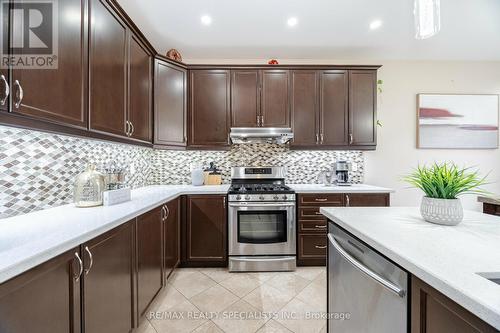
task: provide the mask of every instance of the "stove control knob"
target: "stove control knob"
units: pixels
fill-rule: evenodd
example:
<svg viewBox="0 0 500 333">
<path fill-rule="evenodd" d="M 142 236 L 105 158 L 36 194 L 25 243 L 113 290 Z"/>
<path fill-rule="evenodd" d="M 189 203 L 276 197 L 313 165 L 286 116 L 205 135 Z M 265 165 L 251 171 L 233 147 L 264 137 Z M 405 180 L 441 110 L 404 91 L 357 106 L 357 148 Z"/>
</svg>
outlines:
<svg viewBox="0 0 500 333">
<path fill-rule="evenodd" d="M 283 195 L 282 199 L 285 200 L 287 200 L 287 198 L 288 200 L 287 195 Z"/>
<path fill-rule="evenodd" d="M 248 195 L 247 195 L 243 198 L 248 201 L 249 200 L 252 198 Z"/>
<path fill-rule="evenodd" d="M 260 195 L 259 198 L 260 200 L 264 200 L 266 198 L 262 195 Z"/>
<path fill-rule="evenodd" d="M 279 200 L 279 196 L 278 195 L 274 195 L 273 199 L 275 200 Z"/>
<path fill-rule="evenodd" d="M 237 195 L 236 198 L 236 200 L 241 200 L 241 196 L 239 195 Z"/>
</svg>

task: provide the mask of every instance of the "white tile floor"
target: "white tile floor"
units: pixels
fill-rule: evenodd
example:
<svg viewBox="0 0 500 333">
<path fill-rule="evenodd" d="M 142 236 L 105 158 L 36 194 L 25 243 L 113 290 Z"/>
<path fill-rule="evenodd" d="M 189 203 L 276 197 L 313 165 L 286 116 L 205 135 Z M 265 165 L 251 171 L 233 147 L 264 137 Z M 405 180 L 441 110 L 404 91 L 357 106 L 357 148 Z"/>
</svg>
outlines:
<svg viewBox="0 0 500 333">
<path fill-rule="evenodd" d="M 168 284 L 160 294 L 152 306 L 148 318 L 135 333 L 186 333 L 190 332 L 203 333 L 277 333 L 285 332 L 302 333 L 326 332 L 326 320 L 317 318 L 322 313 L 326 312 L 326 269 L 322 267 L 300 267 L 294 272 L 258 273 L 229 273 L 225 268 L 202 268 L 198 269 L 186 268 L 176 270 Z"/>
</svg>

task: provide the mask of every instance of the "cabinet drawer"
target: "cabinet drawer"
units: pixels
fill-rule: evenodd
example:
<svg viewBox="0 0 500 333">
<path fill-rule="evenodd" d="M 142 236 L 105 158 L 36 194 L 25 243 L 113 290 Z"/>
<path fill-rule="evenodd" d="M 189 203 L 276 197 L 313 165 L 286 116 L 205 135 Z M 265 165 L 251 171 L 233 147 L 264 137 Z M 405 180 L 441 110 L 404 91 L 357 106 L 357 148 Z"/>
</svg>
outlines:
<svg viewBox="0 0 500 333">
<path fill-rule="evenodd" d="M 299 220 L 299 232 L 302 233 L 326 233 L 327 231 L 327 223 L 326 219 L 322 219 L 324 220 Z"/>
<path fill-rule="evenodd" d="M 326 258 L 327 252 L 327 236 L 325 235 L 311 234 L 313 235 L 305 234 L 299 235 L 298 253 L 299 259 L 319 258 L 318 259 Z"/>
<path fill-rule="evenodd" d="M 299 195 L 299 205 L 302 206 L 343 206 L 343 194 L 305 194 Z"/>
<path fill-rule="evenodd" d="M 320 213 L 320 208 L 319 206 L 317 207 L 300 207 L 298 210 L 299 214 L 298 219 L 301 220 L 301 219 L 306 220 L 325 220 L 326 222 L 326 217 Z"/>
</svg>

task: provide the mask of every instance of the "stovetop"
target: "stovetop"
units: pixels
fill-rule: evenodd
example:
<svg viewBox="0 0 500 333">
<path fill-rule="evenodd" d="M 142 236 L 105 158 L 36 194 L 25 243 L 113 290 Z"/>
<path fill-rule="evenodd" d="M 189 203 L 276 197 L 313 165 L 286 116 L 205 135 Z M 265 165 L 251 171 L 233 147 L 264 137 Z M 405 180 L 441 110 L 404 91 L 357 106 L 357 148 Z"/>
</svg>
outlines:
<svg viewBox="0 0 500 333">
<path fill-rule="evenodd" d="M 229 189 L 228 194 L 245 194 L 243 195 L 250 194 L 291 194 L 295 193 L 293 189 L 283 184 L 276 184 L 254 183 L 246 183 L 244 184 L 232 184 Z"/>
</svg>

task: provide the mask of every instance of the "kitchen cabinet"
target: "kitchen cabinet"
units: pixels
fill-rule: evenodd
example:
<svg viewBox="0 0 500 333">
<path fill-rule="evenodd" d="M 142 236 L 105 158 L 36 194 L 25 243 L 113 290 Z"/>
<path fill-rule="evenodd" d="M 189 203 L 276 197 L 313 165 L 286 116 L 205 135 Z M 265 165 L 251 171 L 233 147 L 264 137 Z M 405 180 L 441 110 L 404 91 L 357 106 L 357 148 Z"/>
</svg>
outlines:
<svg viewBox="0 0 500 333">
<path fill-rule="evenodd" d="M 128 118 L 130 134 L 131 138 L 148 142 L 152 142 L 152 58 L 144 44 L 134 35 L 130 33 L 129 42 L 129 68 L 128 89 L 129 93 Z"/>
<path fill-rule="evenodd" d="M 87 114 L 85 100 L 87 69 L 87 51 L 85 34 L 86 30 L 84 16 L 86 12 L 86 0 L 66 0 L 58 2 L 59 17 L 64 18 L 66 13 L 71 12 L 71 19 L 60 19 L 58 23 L 57 48 L 57 69 L 13 68 L 10 89 L 12 101 L 12 113 L 28 117 L 35 120 L 41 120 L 49 122 L 63 124 L 67 126 L 85 129 L 87 128 Z M 2 69 L 1 75 L 6 79 L 0 79 L 0 109 L 8 111 L 8 104 L 5 98 L 5 92 L 8 76 L 7 70 Z M 19 15 L 13 15 L 11 27 L 13 35 L 22 36 L 23 32 L 15 30 L 24 28 L 23 22 L 17 22 Z"/>
<path fill-rule="evenodd" d="M 180 259 L 180 207 L 179 206 L 180 202 L 178 198 L 169 202 L 165 205 L 164 218 L 164 275 L 165 281 L 177 266 L 178 266 Z"/>
<path fill-rule="evenodd" d="M 137 261 L 137 300 L 138 318 L 143 317 L 148 307 L 162 287 L 163 283 L 163 278 L 162 269 L 163 265 L 162 244 L 162 238 L 164 218 L 163 206 L 152 210 L 142 215 L 137 218 L 136 227 Z"/>
<path fill-rule="evenodd" d="M 390 205 L 390 193 L 316 193 L 312 194 L 298 194 L 297 243 L 297 264 L 300 266 L 313 266 L 326 264 L 327 247 L 327 235 L 328 227 L 326 217 L 320 213 L 320 207 L 327 207 L 358 206 L 372 207 L 379 206 L 381 207 Z"/>
<path fill-rule="evenodd" d="M 290 74 L 288 70 L 231 70 L 231 105 L 232 127 L 290 127 L 289 82 L 289 78 Z"/>
<path fill-rule="evenodd" d="M 349 124 L 348 111 L 348 72 L 345 70 L 329 70 L 320 72 L 320 117 L 319 144 L 326 146 L 344 146 L 348 145 L 348 128 Z"/>
<path fill-rule="evenodd" d="M 189 134 L 188 147 L 193 148 L 208 149 L 229 148 L 230 112 L 230 70 L 190 70 L 190 94 L 189 117 Z"/>
<path fill-rule="evenodd" d="M 258 70 L 231 70 L 231 103 L 232 127 L 258 127 L 260 123 L 261 110 L 260 77 Z"/>
<path fill-rule="evenodd" d="M 90 0 L 90 74 L 89 96 L 90 130 L 121 136 L 128 136 L 130 129 L 127 123 L 127 110 L 126 106 L 127 92 L 127 47 L 128 33 L 126 25 L 114 11 L 102 0 Z"/>
<path fill-rule="evenodd" d="M 414 276 L 411 276 L 411 333 L 453 332 L 457 333 L 488 332 L 498 332 L 498 331 L 447 297 Z"/>
<path fill-rule="evenodd" d="M 376 71 L 369 71 L 351 70 L 349 73 L 349 145 L 354 146 L 376 146 L 376 129 L 377 125 L 376 110 L 376 92 L 377 86 Z"/>
<path fill-rule="evenodd" d="M 226 266 L 227 262 L 227 222 L 226 199 L 226 195 L 191 195 L 186 197 L 186 219 L 185 223 L 183 263 L 186 266 Z"/>
<path fill-rule="evenodd" d="M 132 286 L 134 270 L 133 266 L 134 250 L 134 223 L 128 222 L 82 245 L 81 253 L 84 264 L 83 281 L 83 324 L 85 333 L 98 333 L 102 332 L 113 333 L 127 332 L 131 331 L 133 323 L 133 305 Z"/>
<path fill-rule="evenodd" d="M 17 333 L 35 332 L 40 333 L 80 333 L 80 289 L 81 285 L 80 266 L 81 253 L 79 248 L 74 248 L 0 285 L 0 332 Z"/>
<path fill-rule="evenodd" d="M 155 121 L 154 142 L 155 146 L 164 147 L 185 147 L 187 142 L 186 124 L 187 120 L 187 71 L 180 67 L 156 58 L 155 63 Z"/>
<path fill-rule="evenodd" d="M 500 216 L 500 205 L 493 204 L 489 203 L 483 203 L 483 213 L 493 215 Z"/>
<path fill-rule="evenodd" d="M 291 72 L 291 111 L 293 123 L 293 128 L 294 138 L 291 144 L 294 147 L 308 147 L 315 146 L 319 141 L 319 126 L 320 122 L 319 115 L 319 76 L 317 71 L 313 70 L 295 70 Z"/>
</svg>

